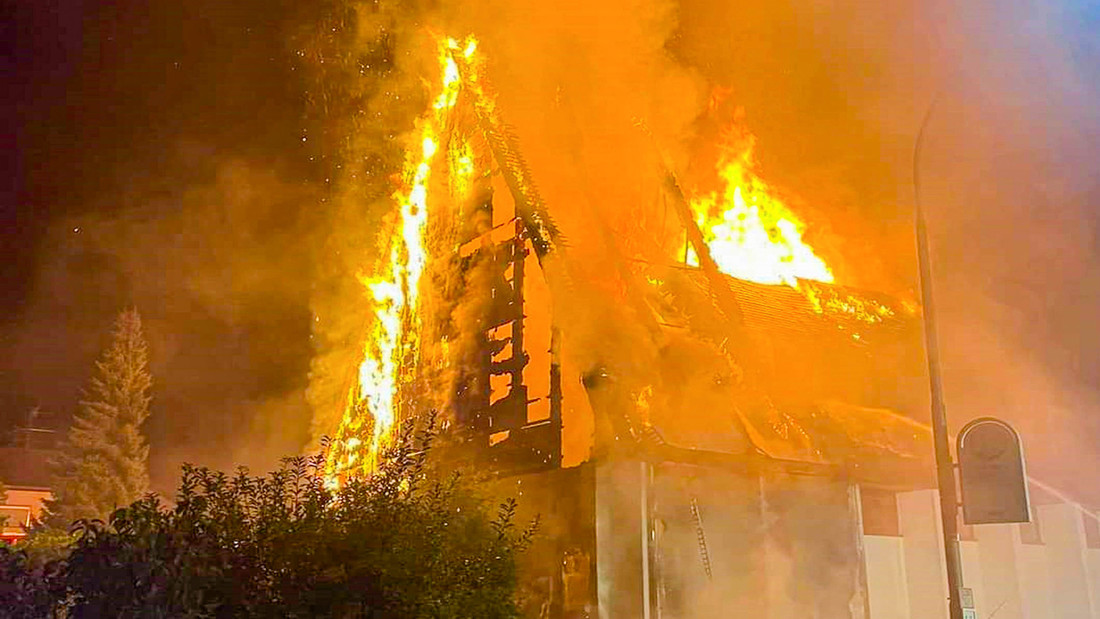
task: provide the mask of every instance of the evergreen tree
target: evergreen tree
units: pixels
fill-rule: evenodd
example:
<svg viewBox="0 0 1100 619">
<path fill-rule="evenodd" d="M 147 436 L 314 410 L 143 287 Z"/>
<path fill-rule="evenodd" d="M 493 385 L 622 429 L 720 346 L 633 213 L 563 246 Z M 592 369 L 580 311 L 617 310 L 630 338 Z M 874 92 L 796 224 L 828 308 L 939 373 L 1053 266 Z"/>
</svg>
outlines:
<svg viewBox="0 0 1100 619">
<path fill-rule="evenodd" d="M 76 519 L 93 518 L 106 519 L 114 509 L 128 505 L 148 492 L 148 447 L 140 428 L 149 415 L 151 377 L 147 367 L 147 344 L 143 336 L 140 316 L 134 308 L 122 312 L 116 321 L 111 344 L 95 366 L 92 378 L 54 464 L 53 498 L 47 505 L 49 524 L 66 527 Z"/>
</svg>

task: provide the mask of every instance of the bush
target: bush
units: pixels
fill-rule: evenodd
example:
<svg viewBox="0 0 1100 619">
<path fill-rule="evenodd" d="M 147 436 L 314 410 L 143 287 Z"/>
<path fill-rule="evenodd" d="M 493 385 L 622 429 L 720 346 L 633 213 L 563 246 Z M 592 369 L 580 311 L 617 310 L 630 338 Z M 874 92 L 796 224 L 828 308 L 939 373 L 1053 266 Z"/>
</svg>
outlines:
<svg viewBox="0 0 1100 619">
<path fill-rule="evenodd" d="M 175 506 L 167 507 L 152 495 L 114 513 L 108 523 L 86 520 L 75 523 L 77 538 L 68 557 L 35 569 L 20 552 L 7 551 L 0 559 L 5 583 L 14 583 L 0 594 L 7 608 L 27 608 L 27 613 L 69 612 L 74 617 L 235 617 L 508 618 L 518 616 L 514 599 L 516 580 L 515 554 L 529 542 L 533 529 L 518 531 L 514 525 L 515 502 L 504 502 L 495 518 L 455 478 L 434 479 L 425 468 L 426 447 L 415 448 L 408 432 L 377 472 L 369 479 L 351 481 L 337 491 L 326 488 L 319 474 L 321 458 L 288 458 L 281 469 L 264 477 L 251 477 L 243 469 L 233 476 L 185 465 Z"/>
<path fill-rule="evenodd" d="M 9 619 L 39 619 L 56 616 L 63 616 L 64 592 L 53 589 L 62 580 L 57 573 L 63 563 L 57 560 L 44 564 L 35 561 L 25 549 L 16 549 L 6 544 L 0 544 L 0 610 L 2 616 Z"/>
</svg>

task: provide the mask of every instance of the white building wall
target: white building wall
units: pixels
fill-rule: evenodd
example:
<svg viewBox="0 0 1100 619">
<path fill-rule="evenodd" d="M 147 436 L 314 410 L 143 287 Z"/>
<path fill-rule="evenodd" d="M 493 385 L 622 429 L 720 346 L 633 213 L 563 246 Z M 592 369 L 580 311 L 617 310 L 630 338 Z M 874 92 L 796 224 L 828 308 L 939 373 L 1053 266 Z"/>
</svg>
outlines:
<svg viewBox="0 0 1100 619">
<path fill-rule="evenodd" d="M 1021 544 L 1020 549 L 1019 578 L 1020 578 L 1022 612 L 1024 619 L 1065 619 L 1051 615 L 1049 611 L 1050 607 L 1049 572 L 1046 550 L 1045 546 L 1038 544 Z"/>
<path fill-rule="evenodd" d="M 1039 507 L 1042 543 L 1023 544 L 1017 524 L 975 526 L 975 540 L 960 543 L 964 586 L 973 589 L 979 619 L 1100 619 L 1100 549 L 1087 549 L 1080 511 L 1076 506 L 1059 504 Z M 899 536 L 864 535 L 868 594 L 871 619 L 943 619 L 947 617 L 946 582 L 937 494 L 933 491 L 918 491 L 897 495 Z"/>
<path fill-rule="evenodd" d="M 871 619 L 911 619 L 908 595 L 903 539 L 898 537 L 866 535 L 864 539 L 864 549 L 867 566 L 866 574 L 869 598 L 870 614 Z"/>
<path fill-rule="evenodd" d="M 975 525 L 975 531 L 977 539 L 978 559 L 982 566 L 981 582 L 983 589 L 983 600 L 976 604 L 981 617 L 994 617 L 998 619 L 1024 619 L 1020 583 L 1021 542 L 1018 525 L 1010 524 L 996 524 L 992 525 Z M 964 573 L 964 583 L 969 584 L 974 580 Z"/>
<path fill-rule="evenodd" d="M 984 583 L 984 571 L 980 555 L 979 541 L 960 541 L 960 553 L 962 566 L 962 578 L 964 585 L 972 590 L 974 596 L 976 608 L 987 608 L 987 602 L 986 589 Z"/>
<path fill-rule="evenodd" d="M 1100 619 L 1100 587 L 1100 549 L 1093 548 L 1086 551 L 1086 558 L 1089 572 L 1093 603 L 1092 614 L 1093 619 Z"/>
<path fill-rule="evenodd" d="M 903 550 L 911 619 L 948 619 L 948 610 L 946 578 L 938 496 L 934 490 L 922 490 L 897 495 L 898 507 L 899 531 L 903 540 Z"/>
<path fill-rule="evenodd" d="M 1043 538 L 1048 559 L 1049 577 L 1052 610 L 1059 619 L 1092 619 L 1091 595 L 1085 557 L 1086 545 L 1082 515 L 1075 506 L 1067 504 L 1053 504 L 1038 507 Z"/>
</svg>

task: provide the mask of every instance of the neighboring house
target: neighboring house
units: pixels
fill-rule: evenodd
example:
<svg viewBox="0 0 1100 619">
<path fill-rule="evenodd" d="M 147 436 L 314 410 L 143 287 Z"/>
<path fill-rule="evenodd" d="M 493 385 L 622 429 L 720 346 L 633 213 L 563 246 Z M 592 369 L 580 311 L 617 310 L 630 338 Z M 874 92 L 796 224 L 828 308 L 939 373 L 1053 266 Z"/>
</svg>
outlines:
<svg viewBox="0 0 1100 619">
<path fill-rule="evenodd" d="M 10 543 L 18 541 L 26 535 L 26 527 L 43 512 L 44 502 L 52 496 L 49 484 L 49 461 L 54 453 L 55 435 L 54 431 L 34 428 L 22 428 L 15 431 L 16 437 L 14 445 L 0 448 L 0 480 L 5 484 L 7 493 L 6 499 L 0 507 L 0 517 L 4 517 L 0 540 Z"/>
</svg>

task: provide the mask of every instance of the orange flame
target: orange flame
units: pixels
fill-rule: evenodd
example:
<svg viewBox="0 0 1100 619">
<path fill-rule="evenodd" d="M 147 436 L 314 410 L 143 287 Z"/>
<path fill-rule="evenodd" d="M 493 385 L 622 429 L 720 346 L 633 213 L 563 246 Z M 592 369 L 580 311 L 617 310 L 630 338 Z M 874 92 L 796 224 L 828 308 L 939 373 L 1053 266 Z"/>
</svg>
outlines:
<svg viewBox="0 0 1100 619">
<path fill-rule="evenodd" d="M 804 295 L 816 313 L 872 325 L 884 322 L 896 315 L 895 309 L 851 291 L 817 285 L 816 282 L 834 284 L 835 278 L 830 266 L 801 238 L 806 228 L 770 186 L 755 174 L 753 155 L 755 138 L 736 124 L 725 135 L 716 169 L 724 187 L 720 190 L 691 199 L 690 204 L 712 257 L 720 270 L 733 277 L 764 284 L 792 286 Z M 698 259 L 689 246 L 686 262 L 698 267 Z M 716 94 L 711 107 L 717 107 L 728 93 L 723 91 Z M 862 336 L 853 332 L 852 337 L 859 341 Z"/>
<path fill-rule="evenodd" d="M 799 278 L 831 283 L 835 277 L 826 264 L 802 238 L 805 227 L 768 185 L 754 173 L 752 153 L 754 144 L 751 136 L 747 136 L 739 142 L 724 149 L 717 164 L 717 170 L 723 189 L 690 200 L 698 224 L 715 262 L 722 271 L 737 278 L 767 284 L 785 284 L 798 288 Z M 698 265 L 697 258 L 689 252 L 688 263 Z"/>
<path fill-rule="evenodd" d="M 370 473 L 376 466 L 379 453 L 391 444 L 402 412 L 399 395 L 418 357 L 420 324 L 418 309 L 420 282 L 430 258 L 425 238 L 429 213 L 429 187 L 442 136 L 445 132 L 451 112 L 456 106 L 461 86 L 461 76 L 454 54 L 473 55 L 477 43 L 470 37 L 462 48 L 454 39 L 441 40 L 438 45 L 440 73 L 430 110 L 415 123 L 413 143 L 418 145 L 406 154 L 403 187 L 391 196 L 398 207 L 398 230 L 391 242 L 387 258 L 376 274 L 359 276 L 371 299 L 375 319 L 365 343 L 356 385 L 351 389 L 340 426 L 329 448 L 325 474 L 329 485 L 337 485 L 343 477 Z M 467 146 L 460 145 L 457 153 L 451 155 L 452 181 L 461 184 L 458 191 L 463 191 L 473 168 Z"/>
</svg>

